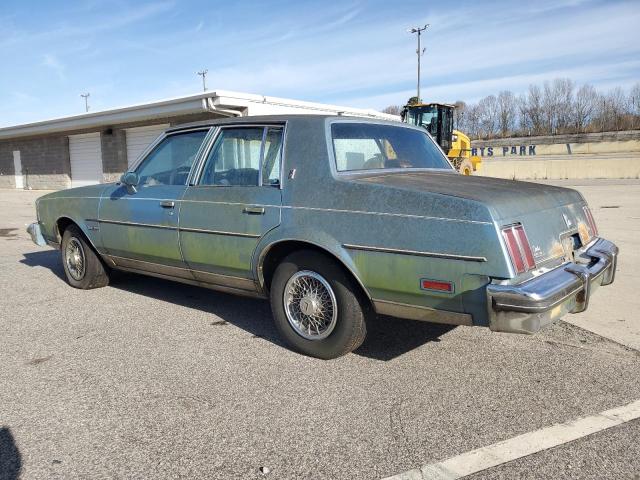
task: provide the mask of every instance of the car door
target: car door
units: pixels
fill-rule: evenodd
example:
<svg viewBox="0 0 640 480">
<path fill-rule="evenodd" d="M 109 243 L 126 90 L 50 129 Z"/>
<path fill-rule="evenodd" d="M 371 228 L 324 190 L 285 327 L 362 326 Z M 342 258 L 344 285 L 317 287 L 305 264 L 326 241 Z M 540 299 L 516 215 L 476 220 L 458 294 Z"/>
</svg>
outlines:
<svg viewBox="0 0 640 480">
<path fill-rule="evenodd" d="M 265 126 L 232 126 L 220 128 L 199 173 L 194 180 L 194 185 L 188 187 L 181 203 L 179 223 L 180 241 L 183 257 L 198 281 L 244 290 L 255 290 L 255 285 L 252 273 L 252 257 L 260 238 L 280 223 L 281 209 L 280 171 L 284 130 L 282 125 Z"/>
<path fill-rule="evenodd" d="M 139 184 L 132 189 L 120 183 L 106 190 L 101 200 L 99 211 L 99 223 L 103 246 L 114 263 L 119 267 L 187 278 L 191 277 L 181 256 L 178 235 L 178 213 L 180 201 L 185 192 L 192 168 L 210 128 L 174 132 L 164 136 L 135 169 Z"/>
</svg>

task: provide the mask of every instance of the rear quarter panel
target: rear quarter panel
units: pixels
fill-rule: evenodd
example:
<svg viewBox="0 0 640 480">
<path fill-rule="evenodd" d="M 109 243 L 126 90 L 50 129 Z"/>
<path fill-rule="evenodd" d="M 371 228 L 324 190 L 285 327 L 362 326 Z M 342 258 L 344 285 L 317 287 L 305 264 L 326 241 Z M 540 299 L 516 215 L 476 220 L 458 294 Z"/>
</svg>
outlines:
<svg viewBox="0 0 640 480">
<path fill-rule="evenodd" d="M 355 275 L 373 300 L 382 300 L 466 313 L 465 303 L 472 309 L 485 310 L 486 298 L 479 295 L 491 276 L 507 278 L 511 273 L 489 209 L 480 202 L 433 193 L 415 192 L 392 188 L 380 184 L 362 183 L 335 173 L 330 167 L 331 158 L 323 125 L 312 125 L 310 121 L 300 120 L 289 124 L 284 167 L 284 173 L 295 171 L 295 177 L 285 176 L 283 182 L 282 225 L 261 241 L 258 251 L 282 239 L 302 240 L 320 246 L 334 255 Z M 422 290 L 420 283 L 422 278 L 454 282 L 454 292 L 450 294 Z M 402 253 L 379 252 L 352 247 L 361 246 L 406 251 Z M 441 254 L 462 257 L 476 257 L 473 261 L 445 258 Z M 409 252 L 419 252 L 432 255 L 414 255 Z"/>
</svg>

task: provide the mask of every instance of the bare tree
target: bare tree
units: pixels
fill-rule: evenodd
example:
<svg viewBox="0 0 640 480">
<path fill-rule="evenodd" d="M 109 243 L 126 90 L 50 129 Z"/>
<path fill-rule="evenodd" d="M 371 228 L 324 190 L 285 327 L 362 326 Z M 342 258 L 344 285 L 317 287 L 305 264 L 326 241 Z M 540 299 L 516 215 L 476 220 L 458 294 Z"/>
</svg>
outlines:
<svg viewBox="0 0 640 480">
<path fill-rule="evenodd" d="M 402 110 L 402 107 L 398 105 L 390 105 L 383 109 L 382 112 L 385 113 L 393 115 L 400 115 Z"/>
<path fill-rule="evenodd" d="M 527 97 L 525 94 L 520 94 L 516 99 L 516 105 L 518 118 L 517 119 L 517 124 L 518 130 L 521 134 L 526 135 L 531 135 L 532 129 L 532 125 L 531 116 L 529 112 L 529 107 Z"/>
<path fill-rule="evenodd" d="M 632 116 L 632 123 L 631 128 L 637 128 L 638 122 L 640 115 L 640 81 L 631 88 L 629 98 L 630 107 L 630 111 Z"/>
<path fill-rule="evenodd" d="M 472 137 L 477 139 L 481 137 L 481 125 L 480 127 L 481 120 L 480 109 L 478 105 L 474 104 L 466 108 L 465 121 L 465 129 Z"/>
<path fill-rule="evenodd" d="M 499 93 L 497 99 L 497 113 L 498 129 L 503 137 L 507 136 L 515 129 L 516 113 L 516 99 L 513 93 L 506 90 Z"/>
<path fill-rule="evenodd" d="M 556 116 L 555 120 L 556 124 L 556 131 L 562 133 L 566 133 L 572 128 L 573 106 L 574 102 L 573 93 L 575 86 L 574 82 L 566 77 L 561 79 L 555 79 L 553 82 L 554 97 L 556 101 Z"/>
<path fill-rule="evenodd" d="M 610 130 L 620 130 L 623 124 L 624 117 L 628 112 L 627 98 L 622 88 L 617 87 L 606 94 L 606 103 L 605 114 L 608 121 L 606 123 Z"/>
<path fill-rule="evenodd" d="M 528 90 L 527 109 L 531 124 L 532 130 L 534 135 L 538 135 L 544 133 L 543 96 L 540 86 L 534 85 L 530 85 Z"/>
<path fill-rule="evenodd" d="M 573 107 L 573 122 L 576 133 L 582 133 L 593 119 L 597 109 L 599 99 L 599 95 L 593 86 L 586 84 L 577 90 Z"/>
<path fill-rule="evenodd" d="M 466 103 L 460 100 L 455 102 L 454 119 L 454 128 L 458 130 L 464 130 L 466 127 L 465 123 L 467 122 L 465 118 L 466 114 Z"/>
<path fill-rule="evenodd" d="M 480 100 L 478 104 L 480 121 L 480 128 L 484 137 L 490 138 L 494 136 L 497 130 L 498 124 L 498 103 L 497 99 L 494 95 L 490 95 Z"/>
<path fill-rule="evenodd" d="M 615 88 L 604 94 L 599 93 L 593 86 L 586 84 L 577 88 L 575 82 L 567 78 L 558 78 L 539 85 L 531 84 L 526 92 L 517 96 L 507 90 L 501 92 L 496 96 L 490 95 L 475 103 L 466 103 L 460 100 L 456 102 L 455 127 L 466 132 L 473 138 L 490 138 L 497 135 L 506 136 L 515 134 L 534 135 L 545 135 L 563 133 L 577 133 L 638 128 L 640 124 L 640 81 L 629 89 Z"/>
</svg>

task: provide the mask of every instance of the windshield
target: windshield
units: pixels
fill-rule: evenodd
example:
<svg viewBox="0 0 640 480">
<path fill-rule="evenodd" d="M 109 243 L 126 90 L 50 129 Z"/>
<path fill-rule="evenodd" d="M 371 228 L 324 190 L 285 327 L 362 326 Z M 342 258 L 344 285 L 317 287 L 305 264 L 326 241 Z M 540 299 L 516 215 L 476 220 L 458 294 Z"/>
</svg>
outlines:
<svg viewBox="0 0 640 480">
<path fill-rule="evenodd" d="M 331 131 L 337 169 L 339 171 L 350 171 L 380 169 L 409 168 L 424 168 L 447 169 L 452 168 L 443 154 L 425 132 L 405 127 L 368 123 L 339 122 L 331 124 Z"/>
<path fill-rule="evenodd" d="M 410 109 L 408 113 L 409 117 L 409 123 L 426 128 L 432 136 L 436 136 L 438 132 L 437 124 L 438 120 L 438 110 L 436 106 L 428 106 L 424 107 L 414 107 Z"/>
</svg>

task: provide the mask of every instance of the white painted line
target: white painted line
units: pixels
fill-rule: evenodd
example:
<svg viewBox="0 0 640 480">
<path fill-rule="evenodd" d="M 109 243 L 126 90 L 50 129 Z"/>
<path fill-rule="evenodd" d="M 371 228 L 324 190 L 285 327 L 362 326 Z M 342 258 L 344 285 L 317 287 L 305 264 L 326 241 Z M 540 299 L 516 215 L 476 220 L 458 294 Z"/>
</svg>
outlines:
<svg viewBox="0 0 640 480">
<path fill-rule="evenodd" d="M 445 460 L 389 477 L 384 480 L 453 480 L 497 466 L 541 451 L 561 445 L 606 429 L 640 418 L 640 400 L 629 404 L 569 422 L 550 426 L 455 456 Z"/>
</svg>

